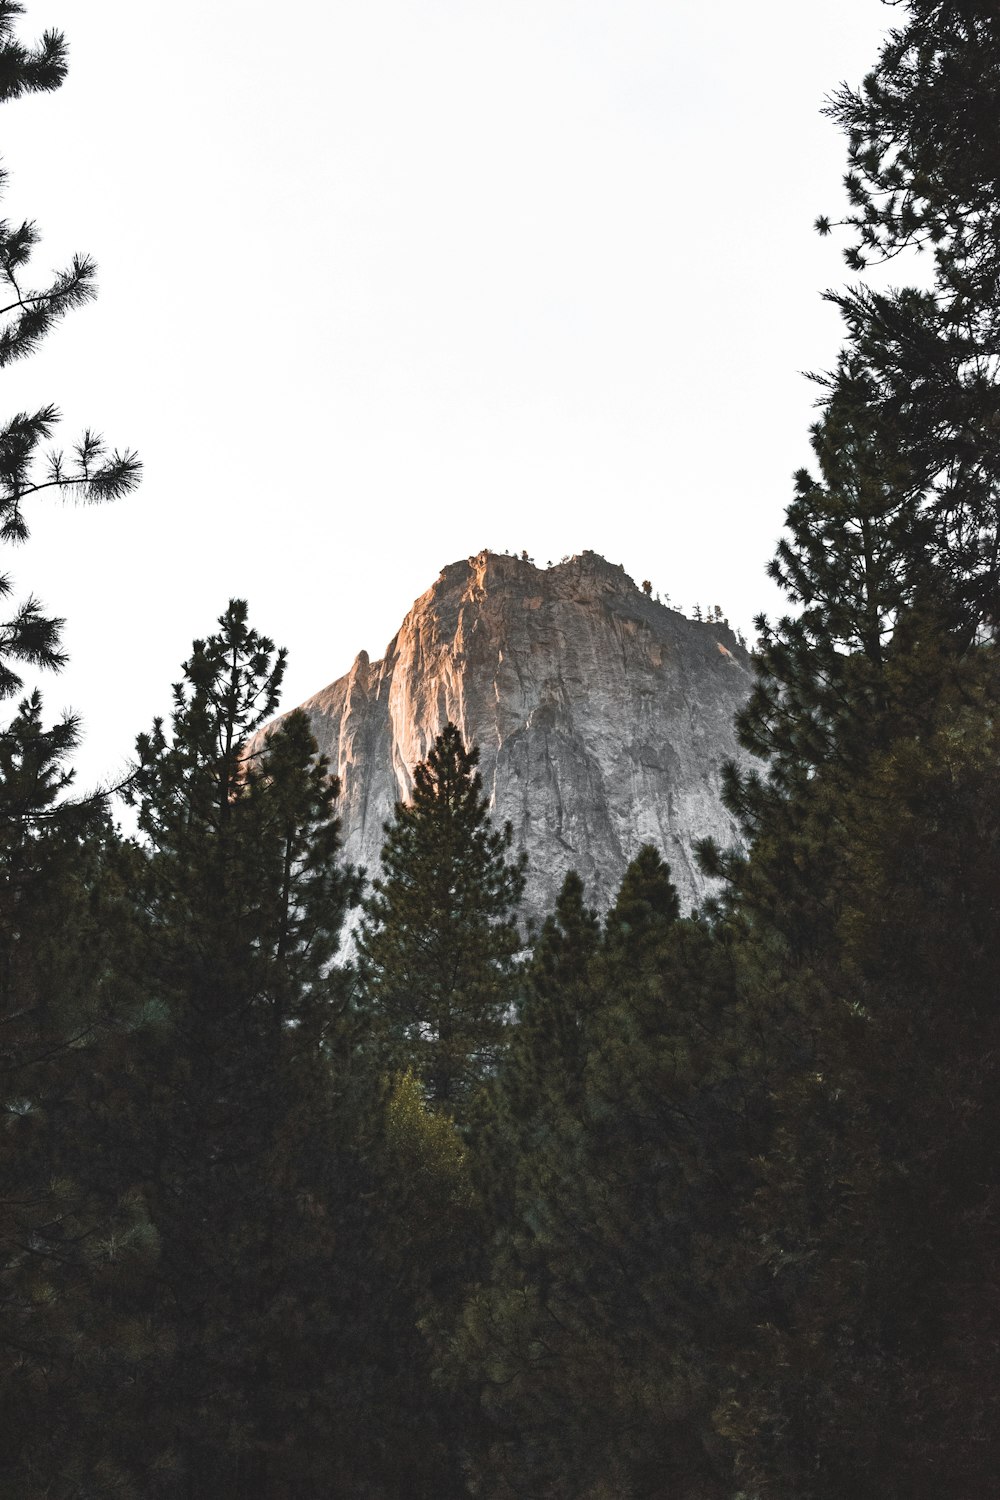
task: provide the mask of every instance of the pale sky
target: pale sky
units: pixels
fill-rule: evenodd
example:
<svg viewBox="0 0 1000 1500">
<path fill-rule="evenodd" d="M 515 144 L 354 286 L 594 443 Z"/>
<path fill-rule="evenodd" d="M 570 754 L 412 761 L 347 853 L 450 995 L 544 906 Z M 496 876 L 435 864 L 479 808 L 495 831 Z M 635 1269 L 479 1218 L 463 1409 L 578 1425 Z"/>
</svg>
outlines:
<svg viewBox="0 0 1000 1500">
<path fill-rule="evenodd" d="M 85 718 L 82 783 L 115 776 L 169 693 L 193 637 L 208 634 L 230 595 L 249 598 L 253 623 L 291 650 L 285 708 L 344 673 L 360 648 L 378 657 L 413 601 L 449 562 L 482 549 L 529 551 L 539 564 L 591 547 L 683 606 L 718 603 L 749 634 L 754 613 L 782 606 L 765 572 L 807 443 L 816 392 L 799 372 L 829 366 L 841 341 L 838 320 L 819 293 L 846 280 L 839 241 L 815 236 L 814 216 L 843 211 L 844 139 L 819 110 L 839 81 L 860 82 L 894 13 L 874 0 L 673 0 L 286 0 L 279 13 L 261 1 L 28 0 L 21 36 L 61 27 L 70 41 L 70 77 L 60 92 L 3 106 L 2 159 L 11 176 L 4 213 L 36 219 L 43 235 L 34 279 L 87 250 L 100 264 L 100 298 L 67 318 L 35 356 L 6 370 L 6 414 L 56 401 L 67 446 L 86 424 L 142 454 L 146 479 L 136 495 L 106 508 L 34 507 L 31 542 L 8 563 L 19 587 L 65 617 L 72 667 L 44 686 L 51 715 L 69 706 Z"/>
</svg>

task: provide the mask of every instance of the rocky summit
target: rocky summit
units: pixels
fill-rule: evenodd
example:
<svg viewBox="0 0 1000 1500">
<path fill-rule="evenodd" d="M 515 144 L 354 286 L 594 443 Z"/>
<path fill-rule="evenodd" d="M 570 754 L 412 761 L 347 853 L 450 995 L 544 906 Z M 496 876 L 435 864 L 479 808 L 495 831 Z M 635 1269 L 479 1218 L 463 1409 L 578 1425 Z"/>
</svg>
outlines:
<svg viewBox="0 0 1000 1500">
<path fill-rule="evenodd" d="M 516 557 L 485 551 L 446 567 L 432 587 L 416 601 L 378 662 L 361 652 L 348 673 L 303 703 L 319 745 L 342 780 L 340 807 L 347 859 L 377 873 L 384 826 L 397 799 L 409 799 L 413 771 L 449 719 L 481 753 L 480 768 L 495 820 L 512 822 L 515 845 L 529 855 L 526 913 L 538 919 L 550 909 L 567 870 L 576 868 L 599 911 L 611 902 L 629 862 L 644 843 L 653 843 L 669 861 L 685 910 L 705 894 L 707 883 L 694 861 L 692 842 L 707 835 L 726 845 L 736 840 L 735 824 L 720 802 L 720 771 L 726 759 L 745 760 L 733 728 L 733 715 L 747 698 L 752 674 L 748 655 L 726 624 L 694 621 L 647 596 L 622 569 L 589 551 L 544 570 Z"/>
</svg>

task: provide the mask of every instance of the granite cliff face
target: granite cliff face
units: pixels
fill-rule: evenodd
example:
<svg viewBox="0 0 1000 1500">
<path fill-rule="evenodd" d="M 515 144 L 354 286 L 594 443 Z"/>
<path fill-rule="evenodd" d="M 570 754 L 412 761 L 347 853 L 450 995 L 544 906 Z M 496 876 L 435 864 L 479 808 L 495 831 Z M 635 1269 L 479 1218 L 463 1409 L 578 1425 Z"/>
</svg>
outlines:
<svg viewBox="0 0 1000 1500">
<path fill-rule="evenodd" d="M 515 557 L 484 552 L 446 567 L 435 584 L 417 600 L 379 662 L 361 652 L 348 673 L 304 703 L 320 747 L 342 780 L 340 807 L 347 859 L 377 873 L 385 822 L 396 800 L 409 798 L 413 770 L 448 719 L 481 754 L 480 769 L 496 822 L 511 821 L 517 846 L 529 854 L 526 912 L 537 917 L 549 910 L 567 871 L 575 867 L 585 882 L 589 901 L 603 911 L 613 898 L 627 865 L 644 842 L 655 844 L 669 861 L 685 909 L 703 895 L 707 884 L 692 859 L 691 842 L 706 835 L 731 844 L 737 832 L 720 799 L 720 767 L 726 758 L 744 759 L 731 724 L 752 683 L 749 657 L 726 626 L 692 621 L 647 597 L 619 567 L 588 551 L 546 571 Z"/>
</svg>

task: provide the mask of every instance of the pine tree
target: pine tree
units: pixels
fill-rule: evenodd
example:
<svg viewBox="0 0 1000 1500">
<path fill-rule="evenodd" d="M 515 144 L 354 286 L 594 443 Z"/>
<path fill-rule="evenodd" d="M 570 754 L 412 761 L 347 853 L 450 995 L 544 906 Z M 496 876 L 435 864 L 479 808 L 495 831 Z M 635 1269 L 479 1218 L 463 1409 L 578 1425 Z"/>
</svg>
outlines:
<svg viewBox="0 0 1000 1500">
<path fill-rule="evenodd" d="M 860 91 L 840 90 L 832 111 L 848 131 L 854 243 L 848 259 L 886 258 L 921 240 L 933 246 L 934 288 L 838 293 L 849 334 L 813 438 L 822 477 L 799 476 L 787 535 L 771 570 L 801 613 L 762 630 L 758 685 L 741 725 L 745 745 L 768 757 L 766 775 L 729 777 L 728 796 L 749 840 L 749 854 L 708 863 L 731 878 L 725 905 L 739 934 L 740 961 L 759 1033 L 768 1036 L 770 1113 L 743 1222 L 759 1335 L 731 1359 L 731 1391 L 718 1405 L 717 1426 L 735 1445 L 744 1488 L 762 1497 L 976 1496 L 989 1488 L 998 1453 L 980 1390 L 997 1339 L 994 1315 L 980 1297 L 998 1227 L 988 1159 L 997 1128 L 993 993 L 997 846 L 988 781 L 996 708 L 997 527 L 996 382 L 996 19 L 987 6 L 955 7 L 913 0 Z"/>
<path fill-rule="evenodd" d="M 932 530 L 931 556 L 941 576 L 936 586 L 967 630 L 995 623 L 1000 572 L 997 497 L 1000 469 L 994 433 L 997 405 L 994 359 L 1000 328 L 996 295 L 1000 214 L 996 166 L 998 126 L 993 105 L 1000 82 L 1000 26 L 994 7 L 979 0 L 958 6 L 935 0 L 909 0 L 901 24 L 890 33 L 876 64 L 859 89 L 840 88 L 827 109 L 848 137 L 849 168 L 844 180 L 851 208 L 846 223 L 855 233 L 845 257 L 854 269 L 895 258 L 907 249 L 929 247 L 935 271 L 931 290 L 879 291 L 865 285 L 830 296 L 846 318 L 851 347 L 872 374 L 877 405 L 895 427 L 900 455 L 909 467 Z M 817 221 L 821 232 L 831 232 L 828 217 Z M 828 383 L 834 389 L 842 377 L 838 369 Z"/>
<path fill-rule="evenodd" d="M 605 925 L 606 962 L 615 967 L 636 971 L 643 970 L 680 914 L 679 899 L 670 878 L 670 869 L 653 845 L 644 845 L 626 871 L 614 903 L 607 915 Z"/>
<path fill-rule="evenodd" d="M 598 916 L 585 905 L 583 882 L 574 870 L 566 875 L 553 911 L 545 920 L 530 955 L 507 1050 L 488 1090 L 478 1102 L 472 1135 L 474 1168 L 481 1193 L 489 1204 L 502 1251 L 504 1238 L 517 1234 L 524 1196 L 532 1191 L 521 1178 L 535 1170 L 539 1149 L 549 1148 L 561 1129 L 578 1119 L 585 1067 L 590 1043 L 589 1024 L 601 996 L 594 983 L 593 964 L 601 942 Z"/>
<path fill-rule="evenodd" d="M 422 1086 L 410 1071 L 394 1079 L 387 1101 L 385 1141 L 377 1184 L 383 1224 L 371 1256 L 379 1290 L 366 1311 L 370 1366 L 376 1368 L 370 1421 L 380 1433 L 380 1462 L 368 1469 L 373 1493 L 394 1500 L 456 1500 L 468 1494 L 465 1470 L 469 1457 L 481 1448 L 483 1420 L 475 1388 L 460 1379 L 449 1382 L 440 1378 L 461 1304 L 480 1269 L 485 1227 L 483 1209 L 474 1188 L 467 1146 L 451 1118 L 427 1103 Z"/>
<path fill-rule="evenodd" d="M 575 871 L 570 871 L 565 878 L 552 913 L 544 922 L 532 952 L 525 991 L 519 1005 L 517 1026 L 501 1081 L 512 1117 L 524 1122 L 541 1110 L 546 1088 L 556 1088 L 564 1100 L 571 1101 L 579 1091 L 589 1044 L 588 1025 L 596 1000 L 593 991 L 593 963 L 599 945 L 600 927 L 596 913 L 585 905 L 583 883 Z"/>
<path fill-rule="evenodd" d="M 473 1157 L 481 1190 L 490 1212 L 492 1238 L 479 1285 L 465 1308 L 458 1343 L 460 1376 L 479 1390 L 490 1423 L 482 1450 L 471 1457 L 473 1472 L 499 1496 L 529 1492 L 553 1479 L 577 1443 L 573 1408 L 566 1389 L 552 1374 L 552 1360 L 531 1355 L 548 1344 L 554 1329 L 546 1326 L 545 1295 L 550 1279 L 543 1223 L 555 1178 L 576 1155 L 584 1074 L 590 1043 L 589 1027 L 601 995 L 594 982 L 593 965 L 601 943 L 597 915 L 585 906 L 582 880 L 570 871 L 534 945 L 507 1053 L 476 1119 Z M 569 1467 L 564 1475 L 568 1485 L 575 1470 Z"/>
<path fill-rule="evenodd" d="M 433 1102 L 461 1117 L 472 1091 L 495 1064 L 504 1046 L 516 975 L 515 959 L 521 944 L 514 916 L 524 887 L 524 859 L 511 860 L 512 827 L 494 831 L 477 770 L 478 750 L 465 748 L 457 728 L 449 723 L 436 739 L 426 761 L 415 767 L 412 803 L 397 805 L 393 822 L 387 825 L 380 873 L 366 902 L 357 941 L 363 1002 L 380 1032 L 390 1065 L 412 1067 Z"/>
<path fill-rule="evenodd" d="M 69 760 L 79 734 L 75 719 L 44 727 L 40 697 L 31 693 L 0 733 L 0 1164 L 0 1403 L 4 1412 L 1 1463 L 12 1493 L 33 1500 L 84 1474 L 70 1409 L 86 1388 L 101 1343 L 113 1341 L 121 1330 L 96 1315 L 89 1286 L 138 1253 L 142 1230 L 129 1206 L 95 1189 L 88 1176 L 89 1108 L 86 1085 L 111 1033 L 125 1022 L 114 974 L 119 891 L 110 860 L 116 843 L 102 800 L 73 801 Z M 16 545 L 28 539 L 26 503 L 50 488 L 93 501 L 115 498 L 136 486 L 140 467 L 133 453 L 108 452 L 99 436 L 87 431 L 69 460 L 59 453 L 39 454 L 59 418 L 54 405 L 17 413 L 0 430 L 0 541 Z M 0 278 L 7 293 L 0 311 L 0 367 L 29 355 L 64 314 L 95 294 L 93 260 L 78 256 L 43 288 L 27 286 L 28 265 L 39 238 L 34 223 L 0 223 Z M 59 87 L 67 71 L 63 34 L 47 31 L 38 46 L 26 46 L 14 35 L 22 4 L 0 0 L 0 102 Z M 60 622 L 29 596 L 0 625 L 0 698 L 9 699 L 21 689 L 20 667 L 60 668 Z M 0 595 L 10 599 L 14 584 L 7 573 L 0 577 Z"/>
<path fill-rule="evenodd" d="M 49 404 L 32 412 L 18 412 L 0 430 L 0 540 L 17 545 L 29 537 L 24 503 L 40 492 L 54 488 L 92 502 L 115 499 L 136 487 L 142 467 L 133 452 L 108 451 L 99 435 L 87 430 L 69 457 L 52 450 L 39 468 L 39 448 L 50 438 L 60 415 L 55 406 Z M 96 295 L 96 265 L 89 256 L 78 256 L 46 286 L 34 289 L 25 284 L 28 263 L 39 239 L 36 227 L 31 221 L 16 225 L 0 222 L 0 282 L 7 293 L 6 305 L 0 308 L 0 369 L 26 356 L 68 311 L 91 300 Z M 14 26 L 25 7 L 16 0 L 0 0 L 0 102 L 59 87 L 66 75 L 66 44 L 62 33 L 48 30 L 36 48 L 26 47 L 15 38 Z M 22 686 L 15 662 L 56 669 L 66 661 L 59 644 L 61 621 L 46 615 L 38 600 L 29 596 L 0 627 L 0 697 L 12 697 Z M 9 575 L 0 576 L 0 596 L 9 597 L 14 587 Z"/>
<path fill-rule="evenodd" d="M 152 1251 L 140 1206 L 96 1181 L 92 1169 L 97 1140 L 93 1128 L 91 1078 L 105 1066 L 114 1038 L 134 1019 L 115 965 L 127 927 L 124 891 L 117 873 L 117 845 L 102 798 L 73 803 L 68 761 L 78 737 L 75 720 L 44 726 L 40 696 L 32 694 L 0 737 L 0 1324 L 0 1405 L 5 1415 L 0 1442 L 3 1469 L 13 1493 L 39 1500 L 73 1476 L 84 1485 L 93 1480 L 82 1413 L 110 1349 L 128 1342 L 128 1329 L 93 1291 L 103 1283 L 112 1296 L 134 1263 L 147 1263 Z"/>
<path fill-rule="evenodd" d="M 841 87 L 828 109 L 848 133 L 850 167 L 845 179 L 856 238 L 846 257 L 855 269 L 924 244 L 933 248 L 933 289 L 876 292 L 864 285 L 830 296 L 844 315 L 848 338 L 834 371 L 820 378 L 825 406 L 812 434 L 820 476 L 799 472 L 786 535 L 769 570 L 799 612 L 772 625 L 759 618 L 758 683 L 740 725 L 746 746 L 769 761 L 767 777 L 729 774 L 727 798 L 760 851 L 765 827 L 787 839 L 817 768 L 829 776 L 863 774 L 868 758 L 924 720 L 948 674 L 961 673 L 961 657 L 994 630 L 1000 543 L 996 514 L 1000 480 L 994 436 L 997 394 L 992 352 L 996 346 L 996 149 L 997 23 L 988 6 L 949 7 L 932 0 L 914 0 L 859 91 Z"/>
<path fill-rule="evenodd" d="M 146 1025 L 123 1043 L 120 1065 L 105 1076 L 106 1159 L 124 1191 L 141 1194 L 159 1249 L 155 1271 L 135 1292 L 134 1316 L 147 1330 L 147 1363 L 136 1381 L 118 1361 L 105 1373 L 105 1400 L 118 1402 L 107 1432 L 114 1456 L 145 1493 L 184 1497 L 265 1494 L 323 1495 L 356 1477 L 359 1393 L 347 1375 L 364 1351 L 362 1304 L 355 1290 L 366 1250 L 373 1180 L 364 1142 L 377 1134 L 378 1095 L 356 1071 L 344 995 L 329 970 L 355 877 L 336 863 L 335 785 L 301 714 L 293 714 L 252 751 L 246 742 L 276 707 L 285 656 L 248 625 L 246 604 L 233 600 L 210 638 L 196 643 L 177 687 L 169 730 L 161 721 L 139 740 L 139 763 L 132 789 L 144 842 L 136 883 L 145 928 L 133 956 L 133 980 L 145 995 Z"/>
<path fill-rule="evenodd" d="M 727 1493 L 725 1450 L 711 1427 L 713 1359 L 701 1345 L 718 1334 L 711 1316 L 711 1268 L 725 1254 L 727 1221 L 740 1203 L 748 1134 L 731 1050 L 723 1060 L 704 1042 L 721 1024 L 729 1035 L 734 990 L 729 953 L 701 923 L 681 923 L 668 868 L 653 848 L 645 847 L 629 868 L 600 943 L 576 878 L 570 876 L 533 956 L 519 1032 L 497 1080 L 500 1196 L 489 1280 L 468 1302 L 457 1345 L 470 1377 L 477 1380 L 495 1431 L 472 1471 L 499 1496 L 634 1497 L 666 1493 L 702 1500 Z"/>
<path fill-rule="evenodd" d="M 992 798 L 996 671 L 991 650 L 970 661 L 917 733 L 898 736 L 851 785 L 817 790 L 815 811 L 799 821 L 797 853 L 815 847 L 838 873 L 835 883 L 820 874 L 813 900 L 821 918 L 793 949 L 784 940 L 789 906 L 756 902 L 742 946 L 762 1029 L 771 1039 L 771 1125 L 755 1160 L 756 1187 L 745 1223 L 759 1294 L 757 1323 L 767 1337 L 748 1341 L 719 1424 L 736 1442 L 745 1484 L 755 1494 L 829 1500 L 848 1492 L 866 1497 L 981 1494 L 998 1454 L 982 1394 L 997 1335 L 995 1317 L 981 1295 L 998 1227 L 990 1158 L 996 1129 L 996 966 L 994 954 L 997 839 Z"/>
</svg>

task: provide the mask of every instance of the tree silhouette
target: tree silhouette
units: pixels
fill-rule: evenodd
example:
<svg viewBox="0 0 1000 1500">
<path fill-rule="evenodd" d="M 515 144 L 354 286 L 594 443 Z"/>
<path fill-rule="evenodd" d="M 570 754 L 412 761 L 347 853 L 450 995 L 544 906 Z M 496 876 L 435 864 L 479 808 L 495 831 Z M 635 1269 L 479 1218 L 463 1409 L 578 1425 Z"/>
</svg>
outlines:
<svg viewBox="0 0 1000 1500">
<path fill-rule="evenodd" d="M 521 944 L 514 916 L 524 887 L 524 857 L 511 859 L 512 828 L 493 829 L 477 766 L 478 749 L 466 749 L 456 725 L 446 724 L 425 761 L 416 766 L 412 803 L 398 804 L 382 850 L 381 871 L 366 902 L 357 942 L 363 999 L 378 1027 L 391 1064 L 413 1067 L 430 1099 L 461 1116 L 471 1091 L 495 1062 L 504 1041 L 515 972 L 514 960 Z"/>
</svg>

